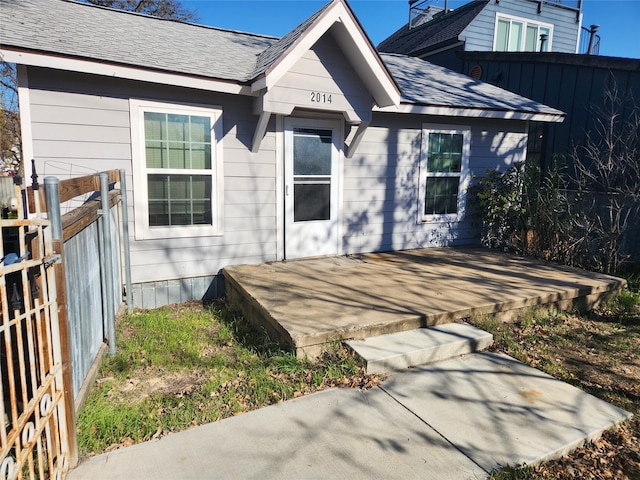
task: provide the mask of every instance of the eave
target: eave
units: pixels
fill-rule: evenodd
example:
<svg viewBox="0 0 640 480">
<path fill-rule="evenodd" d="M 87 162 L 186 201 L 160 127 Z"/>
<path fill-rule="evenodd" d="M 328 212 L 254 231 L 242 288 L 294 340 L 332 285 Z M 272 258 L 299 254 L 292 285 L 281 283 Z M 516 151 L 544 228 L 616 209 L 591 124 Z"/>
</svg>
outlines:
<svg viewBox="0 0 640 480">
<path fill-rule="evenodd" d="M 0 53 L 4 61 L 28 66 L 48 68 L 118 78 L 148 82 L 159 84 L 192 88 L 209 91 L 241 95 L 255 96 L 250 87 L 242 83 L 232 81 L 159 70 L 106 62 L 93 59 L 89 60 L 81 58 L 60 55 L 47 52 L 17 49 L 9 46 L 1 46 Z"/>
</svg>

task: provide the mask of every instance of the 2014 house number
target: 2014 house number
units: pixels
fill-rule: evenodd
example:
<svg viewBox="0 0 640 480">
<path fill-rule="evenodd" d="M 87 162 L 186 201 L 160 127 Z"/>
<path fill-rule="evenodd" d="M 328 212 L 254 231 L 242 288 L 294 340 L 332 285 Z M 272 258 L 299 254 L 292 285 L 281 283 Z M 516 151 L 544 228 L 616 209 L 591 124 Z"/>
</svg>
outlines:
<svg viewBox="0 0 640 480">
<path fill-rule="evenodd" d="M 332 94 L 328 93 L 317 92 L 311 91 L 310 94 L 310 101 L 314 103 L 331 104 L 332 102 Z"/>
</svg>

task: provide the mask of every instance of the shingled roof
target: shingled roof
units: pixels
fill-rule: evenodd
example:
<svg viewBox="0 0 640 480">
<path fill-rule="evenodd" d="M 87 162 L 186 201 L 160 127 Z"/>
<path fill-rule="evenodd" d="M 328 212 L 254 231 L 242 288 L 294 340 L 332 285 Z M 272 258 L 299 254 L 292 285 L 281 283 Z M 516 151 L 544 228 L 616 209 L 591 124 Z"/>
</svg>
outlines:
<svg viewBox="0 0 640 480">
<path fill-rule="evenodd" d="M 409 28 L 408 23 L 378 45 L 378 51 L 388 53 L 396 53 L 416 56 L 428 48 L 433 46 L 457 41 L 459 35 L 482 10 L 490 0 L 475 0 L 445 14 L 439 14 L 431 20 L 417 27 Z"/>
<path fill-rule="evenodd" d="M 506 111 L 547 114 L 557 116 L 564 116 L 563 112 L 553 108 L 492 85 L 471 78 L 465 75 L 414 57 L 397 54 L 380 54 L 383 60 L 395 79 L 402 92 L 401 102 L 410 104 L 465 109 L 478 109 L 494 111 Z"/>
<path fill-rule="evenodd" d="M 4 47 L 16 47 L 29 50 L 177 73 L 244 82 L 251 79 L 258 55 L 277 42 L 278 38 L 191 24 L 110 9 L 67 0 L 0 0 L 0 44 Z"/>
<path fill-rule="evenodd" d="M 327 7 L 323 8 L 281 39 L 273 37 L 179 22 L 89 5 L 71 0 L 0 0 L 0 48 L 38 54 L 44 56 L 66 57 L 107 64 L 123 65 L 138 68 L 227 81 L 245 85 L 275 62 L 303 35 Z M 560 111 L 416 58 L 399 55 L 381 55 L 382 59 L 401 90 L 403 104 L 440 106 L 448 108 L 483 109 L 507 112 L 541 113 L 554 116 L 563 115 Z M 487 2 L 483 0 L 470 3 L 473 8 L 470 15 Z M 461 11 L 464 7 L 442 16 L 442 20 Z"/>
</svg>

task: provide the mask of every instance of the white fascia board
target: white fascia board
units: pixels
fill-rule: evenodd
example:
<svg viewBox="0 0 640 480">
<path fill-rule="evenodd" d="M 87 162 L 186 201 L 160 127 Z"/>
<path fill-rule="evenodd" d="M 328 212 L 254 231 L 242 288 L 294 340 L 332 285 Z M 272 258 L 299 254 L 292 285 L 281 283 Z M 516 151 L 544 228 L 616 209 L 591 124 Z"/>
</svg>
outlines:
<svg viewBox="0 0 640 480">
<path fill-rule="evenodd" d="M 324 12 L 316 21 L 313 25 L 308 28 L 280 57 L 272 67 L 260 78 L 252 85 L 252 91 L 257 91 L 263 88 L 270 88 L 276 85 L 281 78 L 289 71 L 302 56 L 307 51 L 327 32 L 335 22 L 339 20 L 339 15 L 336 11 L 336 6 Z"/>
<path fill-rule="evenodd" d="M 386 107 L 380 108 L 374 106 L 373 111 L 377 112 L 442 116 L 462 117 L 471 118 L 485 118 L 515 120 L 526 120 L 543 122 L 560 123 L 564 121 L 565 115 L 561 114 L 542 113 L 532 112 L 503 111 L 472 108 L 463 108 L 406 104 L 402 104 L 398 107 Z"/>
<path fill-rule="evenodd" d="M 218 92 L 245 95 L 254 95 L 249 87 L 236 83 L 172 73 L 147 70 L 139 68 L 54 55 L 43 53 L 25 52 L 4 47 L 0 51 L 4 61 L 23 65 L 48 68 L 134 80 L 167 85 L 180 86 Z"/>
<path fill-rule="evenodd" d="M 377 104 L 381 106 L 396 106 L 400 104 L 400 92 L 390 74 L 375 51 L 373 51 L 369 42 L 361 31 L 356 23 L 349 16 L 346 21 L 340 22 L 346 32 L 353 42 L 349 44 L 347 39 L 343 39 L 343 48 L 347 56 L 360 77 L 370 90 Z"/>
<path fill-rule="evenodd" d="M 276 62 L 265 74 L 254 81 L 251 87 L 253 92 L 273 87 L 318 40 L 335 24 L 341 24 L 350 37 L 351 43 L 355 48 L 349 48 L 348 39 L 342 39 L 341 45 L 362 79 L 369 79 L 373 76 L 376 80 L 369 81 L 372 93 L 377 102 L 382 105 L 400 105 L 400 92 L 388 71 L 371 46 L 342 2 L 336 2 L 317 19 Z M 365 61 L 355 61 L 359 58 Z"/>
</svg>

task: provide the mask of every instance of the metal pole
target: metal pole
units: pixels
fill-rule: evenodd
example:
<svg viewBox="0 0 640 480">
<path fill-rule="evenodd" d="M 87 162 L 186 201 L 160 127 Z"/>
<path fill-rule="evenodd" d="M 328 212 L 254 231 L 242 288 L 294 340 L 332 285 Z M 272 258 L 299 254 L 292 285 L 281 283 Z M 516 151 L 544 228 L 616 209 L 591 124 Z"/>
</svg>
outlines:
<svg viewBox="0 0 640 480">
<path fill-rule="evenodd" d="M 100 173 L 101 204 L 102 226 L 102 234 L 104 241 L 104 261 L 103 266 L 105 270 L 106 309 L 107 318 L 106 323 L 107 338 L 111 355 L 116 353 L 115 334 L 114 282 L 113 255 L 111 232 L 111 215 L 109 205 L 109 190 L 108 175 L 105 173 Z"/>
<path fill-rule="evenodd" d="M 591 55 L 593 52 L 594 43 L 596 35 L 596 33 L 599 29 L 599 25 L 598 24 L 594 24 L 590 26 L 590 35 L 587 53 L 587 55 Z"/>
<path fill-rule="evenodd" d="M 59 179 L 55 177 L 49 176 L 44 179 L 46 203 L 47 203 L 47 214 L 51 225 L 52 237 L 53 240 L 62 240 L 62 233 L 61 214 L 59 196 Z"/>
<path fill-rule="evenodd" d="M 125 267 L 126 297 L 127 309 L 130 313 L 133 309 L 133 296 L 131 276 L 130 240 L 129 235 L 128 204 L 126 177 L 126 173 L 124 169 L 120 169 L 120 185 L 122 206 L 123 228 L 123 247 Z"/>
</svg>

